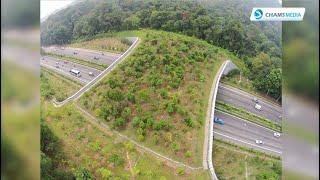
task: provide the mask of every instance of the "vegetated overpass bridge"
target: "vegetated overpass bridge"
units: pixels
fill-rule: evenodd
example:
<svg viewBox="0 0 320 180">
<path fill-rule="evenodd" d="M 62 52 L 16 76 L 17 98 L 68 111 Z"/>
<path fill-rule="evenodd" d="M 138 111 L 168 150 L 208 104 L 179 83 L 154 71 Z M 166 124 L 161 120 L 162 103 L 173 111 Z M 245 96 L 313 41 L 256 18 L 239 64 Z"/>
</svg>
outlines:
<svg viewBox="0 0 320 180">
<path fill-rule="evenodd" d="M 203 165 L 204 169 L 209 169 L 211 177 L 211 179 L 216 180 L 218 180 L 213 165 L 212 159 L 213 141 L 213 132 L 214 120 L 213 122 L 214 116 L 216 99 L 220 80 L 223 75 L 226 75 L 231 71 L 238 68 L 231 62 L 233 61 L 230 60 L 226 60 L 221 66 L 216 75 L 211 89 L 210 98 L 208 103 L 208 107 L 206 119 L 206 123 L 205 136 L 204 148 L 203 161 Z"/>
<path fill-rule="evenodd" d="M 107 68 L 103 71 L 97 76 L 92 80 L 84 86 L 78 91 L 74 94 L 63 101 L 62 102 L 58 102 L 54 100 L 53 101 L 54 106 L 59 107 L 63 106 L 65 104 L 70 101 L 78 99 L 78 98 L 90 89 L 102 79 L 111 71 L 115 68 L 117 64 L 118 64 L 129 55 L 139 42 L 139 38 L 137 37 L 129 37 L 129 40 L 132 41 L 132 45 L 120 56 Z"/>
</svg>

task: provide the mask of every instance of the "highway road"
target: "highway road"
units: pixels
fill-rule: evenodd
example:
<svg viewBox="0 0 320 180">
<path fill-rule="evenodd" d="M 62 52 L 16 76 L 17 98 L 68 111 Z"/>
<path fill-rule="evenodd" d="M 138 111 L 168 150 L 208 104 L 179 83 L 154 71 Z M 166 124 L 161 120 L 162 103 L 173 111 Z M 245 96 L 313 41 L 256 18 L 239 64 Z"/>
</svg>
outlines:
<svg viewBox="0 0 320 180">
<path fill-rule="evenodd" d="M 111 53 L 107 52 L 103 52 L 86 49 L 75 48 L 67 47 L 61 47 L 51 46 L 49 47 L 43 47 L 43 50 L 48 53 L 58 54 L 59 55 L 70 56 L 88 61 L 99 64 L 103 64 L 108 65 L 112 64 L 120 55 L 120 54 Z"/>
<path fill-rule="evenodd" d="M 41 66 L 43 66 L 53 70 L 67 76 L 77 80 L 85 84 L 89 82 L 102 72 L 93 68 L 78 64 L 68 61 L 62 60 L 55 58 L 47 56 L 45 56 L 41 58 L 40 61 Z M 80 71 L 80 77 L 73 75 L 69 72 L 72 68 L 73 69 Z M 89 71 L 93 73 L 93 75 L 89 75 Z"/>
<path fill-rule="evenodd" d="M 213 133 L 215 138 L 231 142 L 240 145 L 248 147 L 271 154 L 277 155 L 281 155 L 282 150 L 281 141 L 282 137 L 274 137 L 274 131 L 264 127 L 255 124 L 239 118 L 216 110 L 215 112 L 215 116 L 223 120 L 225 125 L 221 125 L 217 123 L 214 124 L 214 128 Z M 256 144 L 255 140 L 261 140 L 264 144 L 260 145 Z"/>
<path fill-rule="evenodd" d="M 282 120 L 281 114 L 282 115 L 281 107 L 279 106 L 258 98 L 258 102 L 261 106 L 261 111 L 258 110 L 254 108 L 254 107 L 256 103 L 252 100 L 254 99 L 252 98 L 257 97 L 248 93 L 240 90 L 220 83 L 218 91 L 217 100 L 220 101 L 227 103 L 239 108 L 242 108 L 252 113 L 276 122 L 280 124 L 281 124 Z"/>
</svg>

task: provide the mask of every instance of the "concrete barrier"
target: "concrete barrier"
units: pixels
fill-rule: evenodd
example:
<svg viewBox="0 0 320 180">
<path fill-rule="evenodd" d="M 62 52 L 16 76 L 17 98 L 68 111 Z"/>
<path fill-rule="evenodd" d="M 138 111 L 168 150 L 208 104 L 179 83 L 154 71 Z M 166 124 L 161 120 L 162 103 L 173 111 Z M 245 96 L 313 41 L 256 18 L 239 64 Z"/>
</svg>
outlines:
<svg viewBox="0 0 320 180">
<path fill-rule="evenodd" d="M 128 56 L 138 43 L 140 38 L 136 37 L 131 46 L 120 56 L 107 68 L 103 71 L 96 77 L 87 84 L 84 86 L 77 92 L 63 101 L 61 102 L 53 101 L 54 106 L 56 107 L 60 107 L 62 106 L 69 101 L 78 99 L 81 95 L 90 89 L 96 84 L 112 70 L 116 67 L 117 63 L 118 64 L 124 59 Z"/>
<path fill-rule="evenodd" d="M 216 175 L 212 161 L 213 140 L 213 129 L 214 123 L 213 118 L 214 120 L 214 114 L 216 98 L 218 90 L 220 80 L 222 76 L 227 74 L 232 70 L 237 68 L 232 62 L 231 60 L 228 60 L 223 63 L 221 68 L 219 69 L 218 76 L 217 75 L 214 83 L 215 83 L 213 91 L 214 91 L 212 96 L 211 105 L 211 110 L 210 114 L 208 136 L 207 155 L 207 163 L 209 171 L 210 171 L 211 179 L 215 180 L 219 180 L 218 179 Z"/>
</svg>

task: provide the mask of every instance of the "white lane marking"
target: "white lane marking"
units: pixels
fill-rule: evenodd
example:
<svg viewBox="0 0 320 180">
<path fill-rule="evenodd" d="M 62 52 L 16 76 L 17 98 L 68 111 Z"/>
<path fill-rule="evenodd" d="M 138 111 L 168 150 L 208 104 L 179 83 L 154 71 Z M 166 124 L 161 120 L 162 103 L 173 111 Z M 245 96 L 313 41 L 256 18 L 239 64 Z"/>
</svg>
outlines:
<svg viewBox="0 0 320 180">
<path fill-rule="evenodd" d="M 228 85 L 228 87 L 224 85 L 220 84 L 219 87 L 223 88 L 228 90 L 242 95 L 247 97 L 252 98 L 256 96 L 238 89 L 237 89 L 233 87 L 229 87 Z M 280 112 L 282 111 L 277 109 L 277 108 L 282 109 L 282 107 L 273 103 L 266 101 L 268 100 L 262 99 L 261 102 L 262 102 L 270 107 L 275 109 L 276 111 L 280 111 Z M 262 98 L 261 96 L 260 99 Z"/>
<path fill-rule="evenodd" d="M 249 143 L 242 140 L 237 139 L 229 136 L 227 135 L 222 134 L 217 132 L 214 132 L 214 134 L 217 134 L 224 137 L 237 141 L 250 145 L 258 148 L 266 150 L 280 154 L 282 154 L 282 152 L 281 152 L 267 148 L 259 146 L 258 145 Z"/>
<path fill-rule="evenodd" d="M 221 113 L 226 114 L 230 116 L 243 121 L 247 123 L 249 123 L 260 127 L 267 130 L 272 132 L 276 132 L 281 133 L 281 132 L 276 131 L 260 125 L 249 121 L 233 115 L 223 111 L 217 109 L 215 110 Z"/>
</svg>

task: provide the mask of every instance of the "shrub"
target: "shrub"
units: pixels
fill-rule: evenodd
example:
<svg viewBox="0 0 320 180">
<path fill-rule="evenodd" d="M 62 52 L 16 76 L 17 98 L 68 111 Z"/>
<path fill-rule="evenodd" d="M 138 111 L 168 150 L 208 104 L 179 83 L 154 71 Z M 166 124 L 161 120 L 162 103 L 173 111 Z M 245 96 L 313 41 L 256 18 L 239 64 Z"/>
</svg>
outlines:
<svg viewBox="0 0 320 180">
<path fill-rule="evenodd" d="M 176 152 L 180 150 L 180 145 L 178 143 L 174 142 L 171 144 L 172 149 Z"/>
<path fill-rule="evenodd" d="M 180 167 L 179 167 L 177 171 L 178 175 L 184 175 L 185 173 L 185 172 L 184 168 Z"/>
<path fill-rule="evenodd" d="M 78 168 L 74 174 L 75 175 L 75 179 L 78 180 L 90 180 L 94 179 L 92 175 L 86 168 L 82 167 L 79 167 L 81 168 Z"/>
<path fill-rule="evenodd" d="M 161 97 L 165 99 L 168 98 L 168 93 L 166 89 L 161 89 L 160 92 Z"/>
<path fill-rule="evenodd" d="M 188 150 L 185 154 L 185 157 L 190 158 L 192 156 L 192 152 Z"/>
<path fill-rule="evenodd" d="M 113 125 L 115 128 L 119 128 L 124 126 L 125 124 L 125 120 L 124 119 L 120 117 L 121 118 L 118 118 L 114 121 Z"/>
<path fill-rule="evenodd" d="M 134 94 L 131 92 L 130 91 L 127 95 L 128 102 L 129 100 L 131 103 L 135 103 L 135 99 L 136 101 Z"/>
<path fill-rule="evenodd" d="M 193 127 L 194 126 L 194 122 L 192 121 L 190 117 L 184 119 L 185 124 L 189 127 Z"/>
<path fill-rule="evenodd" d="M 176 104 L 173 102 L 168 102 L 166 106 L 166 109 L 169 114 L 171 114 L 175 112 L 177 108 L 176 109 Z"/>
<path fill-rule="evenodd" d="M 99 168 L 98 171 L 101 175 L 103 179 L 111 179 L 113 175 L 111 171 L 105 168 Z"/>
<path fill-rule="evenodd" d="M 117 89 L 111 89 L 107 91 L 107 96 L 110 100 L 119 101 L 123 100 L 124 99 L 124 95 L 123 95 L 122 91 L 121 91 Z"/>
<path fill-rule="evenodd" d="M 154 123 L 154 121 L 152 117 L 148 117 L 150 118 L 147 118 L 146 122 L 146 126 L 149 128 L 152 128 Z"/>
<path fill-rule="evenodd" d="M 108 158 L 108 162 L 113 164 L 115 166 L 119 166 L 123 164 L 124 162 L 124 160 L 117 154 L 113 154 Z"/>
<path fill-rule="evenodd" d="M 155 124 L 154 129 L 158 131 L 161 130 L 169 130 L 170 129 L 170 125 L 168 121 L 164 120 L 161 120 Z"/>
<path fill-rule="evenodd" d="M 131 111 L 130 107 L 125 107 L 122 112 L 121 115 L 121 117 L 125 119 L 125 120 L 129 120 L 128 119 L 131 115 Z"/>
<path fill-rule="evenodd" d="M 138 126 L 140 123 L 141 119 L 139 117 L 135 116 L 132 121 L 133 128 L 134 127 L 138 127 Z"/>
<path fill-rule="evenodd" d="M 94 150 L 95 151 L 99 151 L 101 149 L 100 144 L 98 141 L 93 142 L 89 143 L 90 148 Z"/>
</svg>

